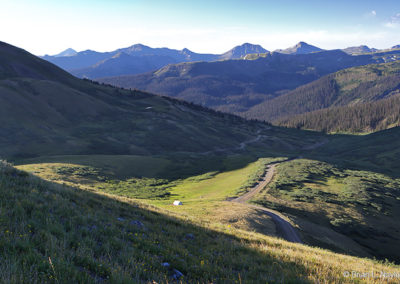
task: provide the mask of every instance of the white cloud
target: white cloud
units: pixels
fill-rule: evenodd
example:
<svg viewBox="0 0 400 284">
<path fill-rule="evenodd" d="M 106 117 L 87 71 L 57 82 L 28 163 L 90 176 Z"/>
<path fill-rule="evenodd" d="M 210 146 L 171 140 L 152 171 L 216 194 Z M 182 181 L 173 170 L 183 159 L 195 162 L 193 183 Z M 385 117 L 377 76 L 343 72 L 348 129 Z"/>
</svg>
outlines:
<svg viewBox="0 0 400 284">
<path fill-rule="evenodd" d="M 388 28 L 395 28 L 400 27 L 400 13 L 398 13 L 391 17 L 391 19 L 389 21 L 384 23 L 384 26 Z"/>
<path fill-rule="evenodd" d="M 385 27 L 390 28 L 395 28 L 399 25 L 396 23 L 391 22 L 387 22 L 383 24 Z"/>
<path fill-rule="evenodd" d="M 370 11 L 367 15 L 367 16 L 372 18 L 377 16 L 377 12 L 374 10 Z"/>
</svg>

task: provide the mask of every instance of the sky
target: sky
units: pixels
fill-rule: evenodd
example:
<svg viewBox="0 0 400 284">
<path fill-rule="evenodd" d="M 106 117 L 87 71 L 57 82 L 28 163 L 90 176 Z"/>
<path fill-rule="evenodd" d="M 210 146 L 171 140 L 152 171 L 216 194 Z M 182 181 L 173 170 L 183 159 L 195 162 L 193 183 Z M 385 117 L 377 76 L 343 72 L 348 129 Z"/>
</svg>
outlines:
<svg viewBox="0 0 400 284">
<path fill-rule="evenodd" d="M 0 40 L 23 48 L 36 55 L 55 54 L 69 47 L 79 51 L 90 49 L 98 51 L 109 51 L 139 43 L 154 47 L 167 47 L 177 49 L 187 48 L 195 52 L 208 53 L 223 53 L 237 45 L 247 42 L 261 45 L 270 51 L 295 45 L 299 40 L 326 49 L 344 48 L 363 44 L 381 49 L 400 44 L 400 0 L 394 0 L 263 0 L 199 0 L 195 1 L 165 0 L 0 0 Z"/>
</svg>

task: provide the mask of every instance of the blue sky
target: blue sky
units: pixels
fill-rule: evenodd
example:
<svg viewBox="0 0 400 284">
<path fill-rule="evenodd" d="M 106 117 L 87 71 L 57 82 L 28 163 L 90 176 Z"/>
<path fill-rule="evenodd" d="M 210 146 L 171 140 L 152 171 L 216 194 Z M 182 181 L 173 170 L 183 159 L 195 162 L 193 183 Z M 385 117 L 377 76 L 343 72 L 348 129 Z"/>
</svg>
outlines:
<svg viewBox="0 0 400 284">
<path fill-rule="evenodd" d="M 89 49 L 108 51 L 138 43 L 146 44 L 153 47 L 188 48 L 196 52 L 222 53 L 239 44 L 246 42 L 258 44 L 269 50 L 289 47 L 300 41 L 304 41 L 326 49 L 340 48 L 363 44 L 378 48 L 385 48 L 400 44 L 400 0 L 363 1 L 353 0 L 302 0 L 277 0 L 273 1 L 249 0 L 204 0 L 200 1 L 156 0 L 0 0 L 0 40 L 16 45 L 36 54 L 54 54 L 71 47 L 79 51 Z"/>
</svg>

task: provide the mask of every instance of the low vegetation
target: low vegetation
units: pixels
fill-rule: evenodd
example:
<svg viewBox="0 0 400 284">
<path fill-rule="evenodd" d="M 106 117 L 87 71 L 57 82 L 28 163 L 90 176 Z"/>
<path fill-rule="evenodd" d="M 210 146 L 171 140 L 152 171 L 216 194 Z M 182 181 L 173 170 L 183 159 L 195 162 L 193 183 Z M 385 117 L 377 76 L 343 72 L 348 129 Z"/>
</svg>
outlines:
<svg viewBox="0 0 400 284">
<path fill-rule="evenodd" d="M 93 283 L 107 281 L 129 283 L 151 282 L 164 283 L 170 282 L 177 278 L 183 282 L 250 282 L 254 281 L 286 283 L 291 282 L 359 282 L 358 278 L 345 278 L 343 272 L 348 271 L 371 272 L 400 273 L 399 267 L 385 263 L 336 254 L 323 250 L 290 243 L 255 233 L 250 233 L 221 225 L 194 221 L 166 211 L 146 206 L 133 200 L 112 195 L 104 195 L 63 185 L 51 184 L 2 163 L 0 170 L 1 217 L 0 246 L 2 253 L 2 261 L 0 265 L 0 274 L 3 281 L 10 282 L 46 282 L 55 283 L 78 282 Z M 371 279 L 371 283 L 382 281 L 378 278 Z M 396 282 L 393 277 L 389 281 Z"/>
<path fill-rule="evenodd" d="M 258 197 L 256 202 L 279 211 L 287 213 L 331 229 L 350 238 L 363 246 L 368 253 L 379 258 L 387 258 L 398 261 L 400 260 L 400 228 L 397 221 L 397 217 L 400 213 L 400 179 L 394 179 L 388 176 L 367 171 L 342 169 L 323 162 L 301 159 L 283 163 L 278 166 L 278 173 L 273 182 L 263 193 L 263 195 Z M 314 240 L 317 245 L 318 235 L 310 237 L 310 243 Z"/>
<path fill-rule="evenodd" d="M 176 198 L 186 203 L 184 207 L 175 207 L 169 210 L 174 210 L 209 221 L 213 219 L 213 210 L 219 206 L 228 209 L 231 205 L 226 202 L 227 197 L 237 196 L 256 184 L 259 179 L 264 175 L 266 165 L 275 161 L 284 160 L 284 158 L 264 158 L 243 167 L 235 166 L 234 162 L 246 158 L 238 156 L 227 157 L 222 163 L 230 163 L 230 169 L 212 171 L 206 173 L 178 179 L 161 178 L 160 176 L 174 176 L 166 171 L 175 169 L 169 167 L 159 172 L 149 172 L 144 176 L 140 176 L 140 170 L 136 175 L 124 178 L 109 174 L 100 167 L 92 166 L 104 164 L 93 160 L 90 165 L 63 163 L 36 163 L 17 166 L 18 168 L 32 173 L 44 179 L 60 184 L 78 187 L 84 190 L 96 191 L 130 198 L 141 199 L 147 203 L 168 208 Z M 122 161 L 112 156 L 102 156 L 103 160 L 109 160 L 108 169 L 112 171 L 116 169 L 112 161 Z M 136 157 L 137 162 L 158 164 L 157 159 L 153 158 Z M 72 158 L 58 157 L 58 159 L 83 161 L 84 157 L 79 158 L 76 156 Z M 134 157 L 127 156 L 130 162 L 135 161 Z"/>
</svg>

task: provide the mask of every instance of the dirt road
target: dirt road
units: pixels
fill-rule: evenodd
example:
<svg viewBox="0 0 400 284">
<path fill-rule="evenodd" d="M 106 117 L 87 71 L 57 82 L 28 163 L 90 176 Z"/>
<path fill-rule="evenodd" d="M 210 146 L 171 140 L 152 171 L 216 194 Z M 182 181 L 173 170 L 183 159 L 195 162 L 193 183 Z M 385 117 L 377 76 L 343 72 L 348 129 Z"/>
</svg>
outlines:
<svg viewBox="0 0 400 284">
<path fill-rule="evenodd" d="M 288 241 L 298 243 L 302 243 L 302 242 L 296 230 L 289 222 L 285 220 L 280 216 L 278 212 L 275 213 L 271 210 L 264 207 L 246 203 L 248 201 L 268 185 L 271 181 L 274 175 L 277 163 L 268 166 L 266 170 L 263 180 L 255 186 L 249 191 L 241 196 L 231 200 L 231 202 L 235 202 L 248 205 L 247 206 L 264 212 L 271 217 L 276 226 L 277 229 L 281 236 Z"/>
</svg>

